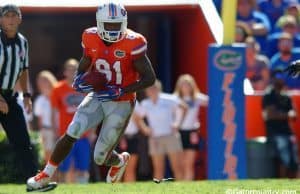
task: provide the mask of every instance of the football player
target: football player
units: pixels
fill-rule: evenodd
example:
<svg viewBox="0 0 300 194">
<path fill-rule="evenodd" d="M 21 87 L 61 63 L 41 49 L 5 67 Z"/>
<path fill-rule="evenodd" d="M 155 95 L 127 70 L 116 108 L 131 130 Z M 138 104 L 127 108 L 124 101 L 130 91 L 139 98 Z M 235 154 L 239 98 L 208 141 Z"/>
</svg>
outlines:
<svg viewBox="0 0 300 194">
<path fill-rule="evenodd" d="M 114 183 L 120 180 L 123 174 L 130 155 L 125 152 L 118 154 L 114 149 L 125 129 L 134 107 L 135 99 L 135 92 L 146 88 L 154 83 L 155 79 L 155 74 L 146 53 L 147 47 L 146 39 L 142 35 L 127 28 L 127 13 L 123 5 L 113 2 L 101 4 L 96 13 L 97 27 L 88 28 L 83 32 L 82 39 L 83 55 L 80 61 L 77 75 L 74 80 L 73 87 L 78 91 L 88 94 L 79 106 L 72 121 L 69 125 L 66 134 L 58 140 L 50 159 L 44 169 L 35 176 L 28 179 L 27 184 L 27 191 L 43 191 L 55 188 L 55 184 L 50 183 L 51 178 L 60 163 L 68 154 L 76 140 L 87 130 L 102 123 L 102 127 L 94 151 L 94 159 L 97 164 L 110 166 L 106 179 L 110 183 Z M 106 89 L 99 92 L 93 91 L 93 87 L 84 83 L 83 78 L 83 74 L 90 69 L 98 71 L 105 74 L 108 81 Z"/>
</svg>

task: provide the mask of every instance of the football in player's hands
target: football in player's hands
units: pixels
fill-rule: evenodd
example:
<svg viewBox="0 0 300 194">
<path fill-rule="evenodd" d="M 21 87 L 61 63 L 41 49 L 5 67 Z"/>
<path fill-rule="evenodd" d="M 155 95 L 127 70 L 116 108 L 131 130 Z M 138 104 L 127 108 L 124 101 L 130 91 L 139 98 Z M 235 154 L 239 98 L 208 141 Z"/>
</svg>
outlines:
<svg viewBox="0 0 300 194">
<path fill-rule="evenodd" d="M 93 88 L 95 92 L 97 92 L 105 89 L 108 82 L 107 78 L 105 74 L 98 71 L 87 71 L 82 77 L 83 81 L 88 85 L 91 85 Z"/>
</svg>

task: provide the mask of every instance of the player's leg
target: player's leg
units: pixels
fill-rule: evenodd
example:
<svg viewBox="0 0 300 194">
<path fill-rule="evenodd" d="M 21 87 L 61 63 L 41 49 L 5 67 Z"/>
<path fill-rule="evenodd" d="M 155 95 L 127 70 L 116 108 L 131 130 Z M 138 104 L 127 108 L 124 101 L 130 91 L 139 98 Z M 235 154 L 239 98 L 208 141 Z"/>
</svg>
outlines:
<svg viewBox="0 0 300 194">
<path fill-rule="evenodd" d="M 90 143 L 87 137 L 85 137 L 80 139 L 79 139 L 74 147 L 74 166 L 76 174 L 76 182 L 84 184 L 84 183 L 88 183 L 89 177 L 89 171 L 91 152 L 91 148 Z"/>
<path fill-rule="evenodd" d="M 58 141 L 54 150 L 51 156 L 51 162 L 55 164 L 58 164 L 67 156 L 76 140 L 78 140 L 84 132 L 85 132 L 89 129 L 92 128 L 102 121 L 103 117 L 103 113 L 101 107 L 100 109 L 101 104 L 98 100 L 93 98 L 89 96 L 87 96 L 79 106 L 77 112 L 76 112 L 72 121 L 69 126 L 65 135 Z"/>
<path fill-rule="evenodd" d="M 117 102 L 109 101 L 111 102 L 106 102 L 102 104 L 102 108 L 104 113 L 104 119 L 102 123 L 102 127 L 95 146 L 94 155 L 94 159 L 97 165 L 103 165 L 112 166 L 120 164 L 120 158 L 116 152 L 113 152 L 113 150 L 117 145 L 120 138 L 123 134 L 133 109 L 133 105 L 129 102 Z"/>
<path fill-rule="evenodd" d="M 42 172 L 31 178 L 27 181 L 27 185 L 30 190 L 36 190 L 48 184 L 51 178 L 56 170 L 58 166 L 66 157 L 69 153 L 77 139 L 79 139 L 82 134 L 87 130 L 95 126 L 102 121 L 103 117 L 103 113 L 101 108 L 101 104 L 98 100 L 91 97 L 87 96 L 79 106 L 77 111 L 74 116 L 72 122 L 71 122 L 65 135 L 59 139 L 56 145 L 48 163 Z"/>
<path fill-rule="evenodd" d="M 120 138 L 123 134 L 133 110 L 133 103 L 129 102 L 117 102 L 109 101 L 111 102 L 106 102 L 102 104 L 104 114 L 104 118 L 99 136 L 97 142 L 95 146 L 94 154 L 94 158 L 95 162 L 99 165 L 103 165 L 112 166 L 108 173 L 107 180 L 111 177 L 113 182 L 121 177 L 125 169 L 127 163 L 129 159 L 129 153 L 119 154 L 114 151 L 113 150 L 118 143 Z"/>
<path fill-rule="evenodd" d="M 14 149 L 16 153 L 16 168 L 18 168 L 17 172 L 20 172 L 19 176 L 25 180 L 29 177 L 35 174 L 37 170 L 37 163 L 36 159 L 33 154 L 31 145 L 30 144 L 30 140 L 22 108 L 14 101 L 9 103 L 9 111 L 7 115 L 2 115 L 1 123 L 6 133 L 10 143 L 12 144 Z"/>
<path fill-rule="evenodd" d="M 70 182 L 67 179 L 67 173 L 70 172 L 71 167 L 72 163 L 72 159 L 74 158 L 74 149 L 71 149 L 70 153 L 67 156 L 59 165 L 58 168 L 58 182 Z"/>
</svg>

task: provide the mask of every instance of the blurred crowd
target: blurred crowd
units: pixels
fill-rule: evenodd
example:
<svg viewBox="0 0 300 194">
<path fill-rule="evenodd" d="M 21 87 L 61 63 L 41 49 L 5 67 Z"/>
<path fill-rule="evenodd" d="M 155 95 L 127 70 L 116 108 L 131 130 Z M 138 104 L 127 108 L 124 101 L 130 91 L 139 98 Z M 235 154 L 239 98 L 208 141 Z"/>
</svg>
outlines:
<svg viewBox="0 0 300 194">
<path fill-rule="evenodd" d="M 283 69 L 293 60 L 299 59 L 300 53 L 300 5 L 297 0 L 238 0 L 237 9 L 237 17 L 235 42 L 240 43 L 245 43 L 247 46 L 247 71 L 246 78 L 251 82 L 252 91 L 260 91 L 265 89 L 270 83 L 271 72 L 277 69 Z M 289 89 L 300 89 L 300 80 L 291 78 L 287 76 L 284 78 L 286 85 Z M 214 0 L 215 3 L 219 11 L 221 11 L 221 0 Z"/>
<path fill-rule="evenodd" d="M 293 105 L 292 99 L 287 95 L 287 91 L 296 90 L 300 90 L 300 79 L 296 79 L 286 74 L 280 74 L 279 72 L 287 67 L 291 62 L 300 58 L 300 5 L 298 0 L 237 0 L 237 7 L 235 43 L 242 43 L 246 44 L 246 78 L 244 84 L 244 89 L 246 94 L 263 94 L 262 103 L 262 113 L 266 128 L 267 141 L 269 148 L 269 153 L 274 160 L 275 165 L 277 168 L 276 177 L 287 177 L 292 178 L 296 177 L 299 163 L 298 158 L 298 144 L 295 136 L 290 126 L 290 122 L 297 118 L 297 114 Z M 221 12 L 222 1 L 218 0 L 214 0 L 218 11 Z"/>
</svg>

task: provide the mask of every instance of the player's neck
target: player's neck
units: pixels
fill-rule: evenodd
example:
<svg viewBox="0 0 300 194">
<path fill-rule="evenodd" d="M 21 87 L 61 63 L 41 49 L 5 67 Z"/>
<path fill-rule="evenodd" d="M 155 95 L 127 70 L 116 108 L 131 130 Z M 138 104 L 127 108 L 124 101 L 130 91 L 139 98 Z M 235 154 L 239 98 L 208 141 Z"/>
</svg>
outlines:
<svg viewBox="0 0 300 194">
<path fill-rule="evenodd" d="M 106 46 L 110 46 L 114 43 L 111 42 L 108 42 L 104 40 L 103 41 Z"/>
</svg>

